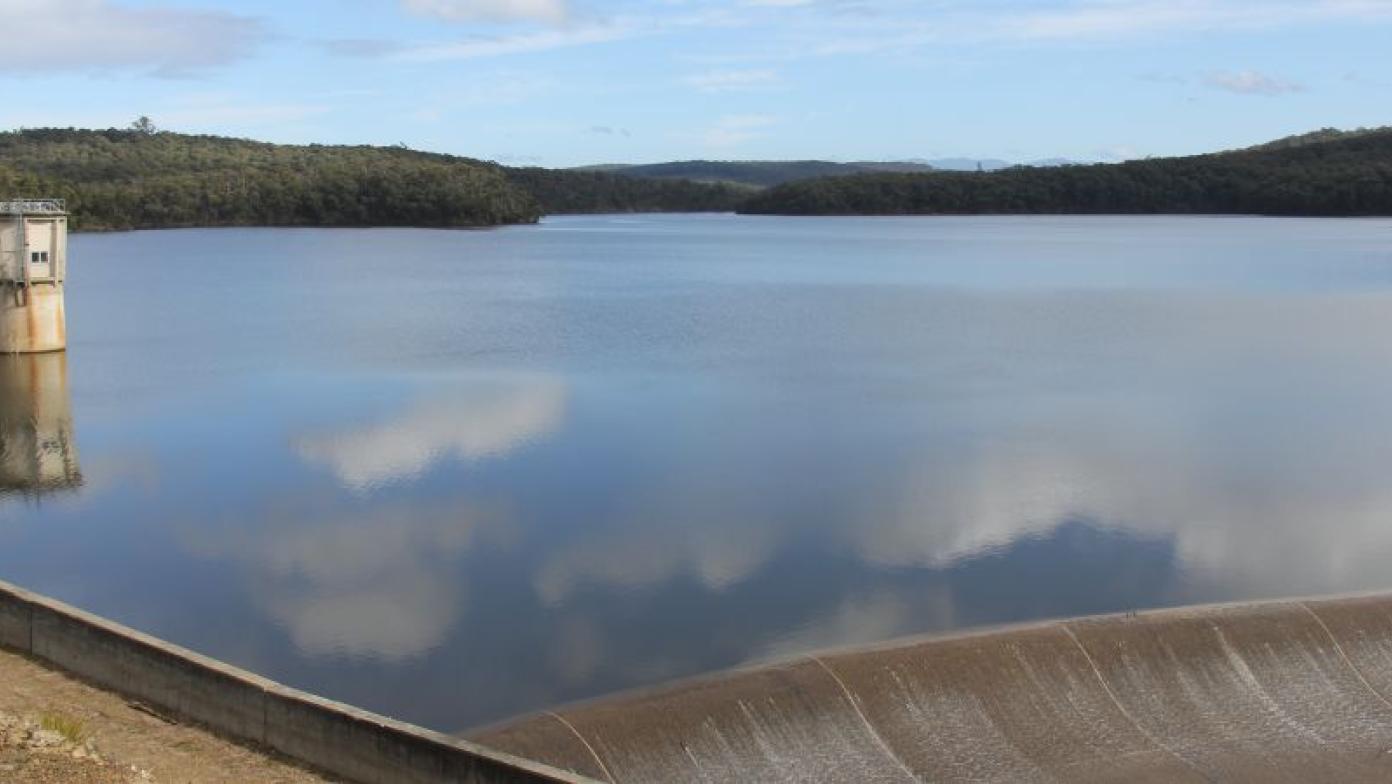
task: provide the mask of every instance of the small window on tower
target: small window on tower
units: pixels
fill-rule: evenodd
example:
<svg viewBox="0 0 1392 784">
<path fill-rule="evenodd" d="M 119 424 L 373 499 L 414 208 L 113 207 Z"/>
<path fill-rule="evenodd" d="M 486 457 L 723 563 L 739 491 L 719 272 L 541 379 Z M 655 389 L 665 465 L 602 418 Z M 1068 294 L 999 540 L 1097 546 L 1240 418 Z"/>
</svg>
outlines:
<svg viewBox="0 0 1392 784">
<path fill-rule="evenodd" d="M 31 263 L 36 264 L 40 263 L 40 252 L 31 252 Z"/>
</svg>

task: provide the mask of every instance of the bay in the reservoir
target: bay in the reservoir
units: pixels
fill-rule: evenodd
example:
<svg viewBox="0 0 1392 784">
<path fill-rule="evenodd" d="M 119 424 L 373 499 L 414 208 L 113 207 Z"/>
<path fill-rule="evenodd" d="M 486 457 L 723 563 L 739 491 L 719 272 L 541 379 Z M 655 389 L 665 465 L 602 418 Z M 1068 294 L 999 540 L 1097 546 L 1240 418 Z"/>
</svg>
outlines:
<svg viewBox="0 0 1392 784">
<path fill-rule="evenodd" d="M 449 732 L 559 703 L 763 659 L 935 630 L 1184 603 L 1392 588 L 1392 221 L 1229 218 L 1054 218 L 773 219 L 725 216 L 595 216 L 487 232 L 388 230 L 201 230 L 73 237 L 68 356 L 5 364 L 0 577 L 302 688 Z"/>
</svg>

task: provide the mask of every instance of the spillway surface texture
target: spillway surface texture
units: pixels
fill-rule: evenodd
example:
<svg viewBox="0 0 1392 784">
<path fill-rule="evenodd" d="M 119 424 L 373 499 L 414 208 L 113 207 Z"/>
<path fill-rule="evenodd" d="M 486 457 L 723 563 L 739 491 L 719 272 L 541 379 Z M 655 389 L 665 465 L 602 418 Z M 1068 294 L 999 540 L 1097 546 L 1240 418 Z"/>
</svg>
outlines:
<svg viewBox="0 0 1392 784">
<path fill-rule="evenodd" d="M 611 782 L 1389 782 L 1392 774 L 1392 596 L 1359 598 L 1204 608 L 1061 622 L 1018 629 L 809 657 L 542 714 L 479 732 L 474 741 Z"/>
</svg>

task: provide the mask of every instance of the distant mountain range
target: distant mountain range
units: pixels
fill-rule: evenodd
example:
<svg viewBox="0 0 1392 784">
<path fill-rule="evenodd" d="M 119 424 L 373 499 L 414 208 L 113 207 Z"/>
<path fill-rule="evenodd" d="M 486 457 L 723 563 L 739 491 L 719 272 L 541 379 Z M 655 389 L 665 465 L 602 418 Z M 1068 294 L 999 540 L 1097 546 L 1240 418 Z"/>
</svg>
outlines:
<svg viewBox="0 0 1392 784">
<path fill-rule="evenodd" d="M 1020 165 L 1047 167 L 1076 163 L 1065 159 L 1049 159 L 1020 164 L 998 159 L 941 158 L 928 160 L 834 162 L 818 160 L 790 161 L 730 161 L 696 160 L 646 164 L 607 164 L 579 167 L 571 171 L 601 172 L 645 179 L 678 180 L 741 185 L 753 188 L 765 188 L 813 178 L 874 173 L 922 173 L 932 171 L 995 171 Z"/>
<path fill-rule="evenodd" d="M 1071 165 L 1078 165 L 1083 162 L 1062 158 L 1054 158 L 1035 160 L 1023 163 L 1015 163 L 1000 159 L 941 158 L 923 161 L 935 170 L 950 171 L 996 171 L 1020 166 L 1042 168 Z"/>
<path fill-rule="evenodd" d="M 579 168 L 583 171 L 599 171 L 643 179 L 688 180 L 698 182 L 735 184 L 755 188 L 764 188 L 811 178 L 881 172 L 916 172 L 931 171 L 934 167 L 920 162 L 864 162 L 840 163 L 813 160 L 803 161 L 726 161 L 693 160 L 687 161 L 635 165 L 611 164 Z"/>
</svg>

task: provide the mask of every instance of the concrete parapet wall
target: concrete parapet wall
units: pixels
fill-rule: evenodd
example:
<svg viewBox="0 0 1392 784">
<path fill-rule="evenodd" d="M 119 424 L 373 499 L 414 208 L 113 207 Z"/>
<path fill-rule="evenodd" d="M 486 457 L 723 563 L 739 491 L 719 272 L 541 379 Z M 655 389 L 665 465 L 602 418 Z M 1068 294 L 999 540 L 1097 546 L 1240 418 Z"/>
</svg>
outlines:
<svg viewBox="0 0 1392 784">
<path fill-rule="evenodd" d="M 1389 782 L 1392 773 L 1392 596 L 1194 608 L 1049 623 L 978 634 L 901 642 L 869 649 L 832 652 L 554 711 L 476 733 L 479 742 L 613 782 L 1123 782 Z"/>
<path fill-rule="evenodd" d="M 224 737 L 266 748 L 344 780 L 365 784 L 522 783 L 558 782 L 581 783 L 589 779 L 303 693 L 7 584 L 0 581 L 0 646 L 17 651 L 176 717 L 203 725 Z"/>
</svg>

